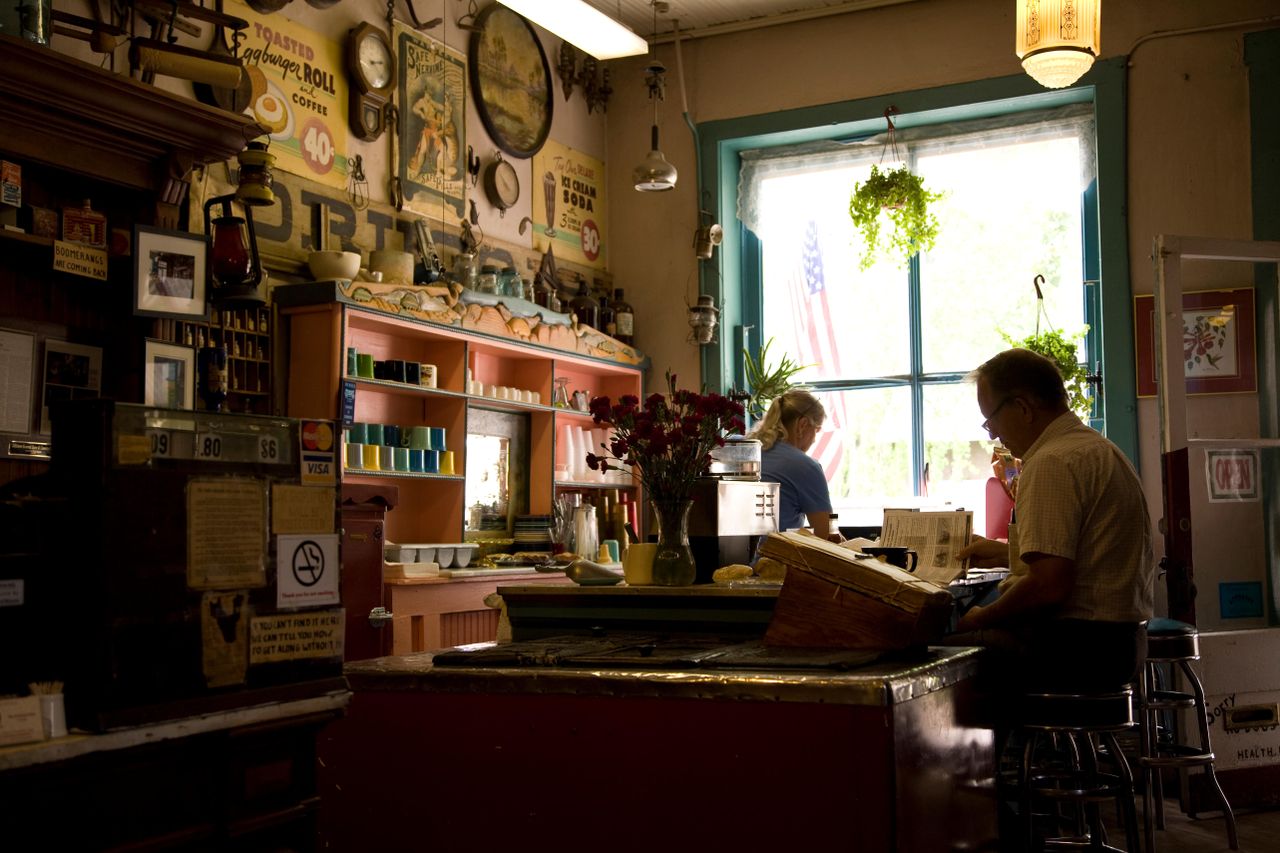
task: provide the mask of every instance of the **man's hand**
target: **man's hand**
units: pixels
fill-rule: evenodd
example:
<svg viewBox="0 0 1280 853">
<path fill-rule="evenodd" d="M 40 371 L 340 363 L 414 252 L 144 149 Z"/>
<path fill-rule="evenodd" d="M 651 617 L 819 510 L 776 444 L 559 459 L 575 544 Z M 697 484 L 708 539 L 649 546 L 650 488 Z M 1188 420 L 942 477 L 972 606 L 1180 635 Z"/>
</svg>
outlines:
<svg viewBox="0 0 1280 853">
<path fill-rule="evenodd" d="M 956 553 L 962 559 L 969 558 L 972 566 L 980 568 L 1005 567 L 1009 566 L 1009 553 L 1007 543 L 989 539 L 978 535 L 974 535 L 969 546 Z"/>
<path fill-rule="evenodd" d="M 981 606 L 974 606 L 958 621 L 956 631 L 959 632 L 967 632 L 981 630 L 985 621 L 983 612 L 985 608 Z"/>
</svg>

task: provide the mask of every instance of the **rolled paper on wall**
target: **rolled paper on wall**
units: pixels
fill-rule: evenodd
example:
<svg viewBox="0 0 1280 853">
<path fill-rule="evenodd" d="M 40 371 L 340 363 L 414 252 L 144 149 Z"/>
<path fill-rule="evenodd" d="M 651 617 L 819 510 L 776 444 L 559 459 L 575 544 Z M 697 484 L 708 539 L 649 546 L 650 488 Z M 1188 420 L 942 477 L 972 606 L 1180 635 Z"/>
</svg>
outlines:
<svg viewBox="0 0 1280 853">
<path fill-rule="evenodd" d="M 239 86 L 244 70 L 239 60 L 223 57 L 178 45 L 171 45 L 150 39 L 133 39 L 130 55 L 131 64 L 141 71 L 203 83 L 216 87 L 234 90 Z"/>
</svg>

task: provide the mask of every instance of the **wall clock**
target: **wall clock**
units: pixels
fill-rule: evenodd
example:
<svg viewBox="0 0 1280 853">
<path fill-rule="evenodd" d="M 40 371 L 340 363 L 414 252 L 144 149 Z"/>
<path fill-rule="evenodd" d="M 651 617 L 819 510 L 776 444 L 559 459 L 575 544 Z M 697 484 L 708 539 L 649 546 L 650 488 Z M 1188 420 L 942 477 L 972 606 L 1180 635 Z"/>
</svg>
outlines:
<svg viewBox="0 0 1280 853">
<path fill-rule="evenodd" d="M 383 31 L 365 21 L 348 32 L 346 63 L 350 78 L 349 95 L 349 124 L 354 135 L 365 141 L 373 141 L 385 130 L 387 106 L 395 80 L 395 62 L 390 41 Z"/>
<path fill-rule="evenodd" d="M 491 204 L 499 210 L 501 216 L 518 201 L 520 194 L 520 187 L 518 175 L 513 165 L 498 153 L 495 160 L 485 167 L 483 178 L 484 191 Z"/>
<path fill-rule="evenodd" d="M 473 97 L 482 123 L 498 148 L 516 158 L 529 158 L 541 149 L 549 133 L 554 102 L 549 65 L 536 33 L 525 19 L 501 4 L 494 3 L 479 13 L 470 37 L 468 66 Z"/>
</svg>

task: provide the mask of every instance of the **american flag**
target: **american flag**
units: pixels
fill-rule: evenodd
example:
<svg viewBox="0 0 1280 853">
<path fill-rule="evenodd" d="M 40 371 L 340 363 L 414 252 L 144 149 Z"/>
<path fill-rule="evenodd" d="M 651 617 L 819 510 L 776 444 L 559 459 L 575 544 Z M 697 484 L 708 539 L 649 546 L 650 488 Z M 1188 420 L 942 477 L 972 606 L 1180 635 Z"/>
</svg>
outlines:
<svg viewBox="0 0 1280 853">
<path fill-rule="evenodd" d="M 807 224 L 798 264 L 788 282 L 792 311 L 793 333 L 799 348 L 799 363 L 806 365 L 818 365 L 821 377 L 838 377 L 842 375 L 838 342 L 831 320 L 824 272 L 823 257 L 819 242 L 816 221 L 810 220 Z M 830 395 L 823 401 L 828 416 L 823 429 L 809 452 L 822 466 L 829 483 L 834 483 L 843 458 L 843 428 L 847 421 L 843 408 L 843 395 Z"/>
</svg>

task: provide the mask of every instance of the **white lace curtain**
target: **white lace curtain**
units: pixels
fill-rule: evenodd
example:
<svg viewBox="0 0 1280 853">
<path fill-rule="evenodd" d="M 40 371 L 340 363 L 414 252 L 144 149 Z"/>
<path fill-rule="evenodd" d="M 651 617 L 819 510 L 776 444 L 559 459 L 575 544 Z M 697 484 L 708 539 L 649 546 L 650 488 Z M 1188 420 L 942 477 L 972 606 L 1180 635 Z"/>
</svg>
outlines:
<svg viewBox="0 0 1280 853">
<path fill-rule="evenodd" d="M 893 146 L 889 146 L 888 131 L 850 141 L 827 140 L 802 144 L 741 151 L 737 217 L 751 230 L 758 231 L 761 183 L 768 178 L 801 174 L 844 166 L 883 162 L 889 165 L 897 165 L 892 148 L 904 159 L 912 152 L 929 154 L 1013 143 L 1035 139 L 1075 136 L 1080 142 L 1080 179 L 1082 192 L 1096 176 L 1096 145 L 1093 104 L 1085 103 L 983 119 L 895 129 Z"/>
</svg>

